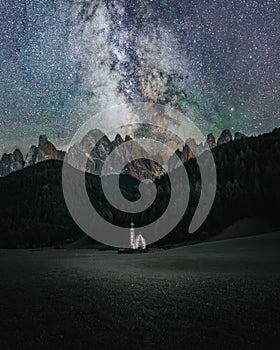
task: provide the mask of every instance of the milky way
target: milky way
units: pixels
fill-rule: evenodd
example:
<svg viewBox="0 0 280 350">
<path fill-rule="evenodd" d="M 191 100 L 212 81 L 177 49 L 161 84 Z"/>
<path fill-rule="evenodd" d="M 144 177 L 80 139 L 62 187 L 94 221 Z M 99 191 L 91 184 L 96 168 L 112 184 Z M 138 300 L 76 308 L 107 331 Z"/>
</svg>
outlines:
<svg viewBox="0 0 280 350">
<path fill-rule="evenodd" d="M 57 145 L 66 145 L 79 126 L 96 112 L 119 103 L 125 103 L 129 105 L 131 101 L 148 101 L 171 105 L 192 119 L 205 133 L 212 132 L 216 133 L 224 128 L 241 131 L 247 134 L 259 134 L 280 125 L 279 103 L 280 71 L 280 1 L 179 1 L 171 0 L 145 0 L 141 1 L 113 0 L 74 1 L 66 0 L 18 0 L 13 2 L 2 0 L 0 4 L 0 126 L 1 152 L 18 146 L 24 149 L 36 141 L 39 134 L 46 133 Z"/>
</svg>

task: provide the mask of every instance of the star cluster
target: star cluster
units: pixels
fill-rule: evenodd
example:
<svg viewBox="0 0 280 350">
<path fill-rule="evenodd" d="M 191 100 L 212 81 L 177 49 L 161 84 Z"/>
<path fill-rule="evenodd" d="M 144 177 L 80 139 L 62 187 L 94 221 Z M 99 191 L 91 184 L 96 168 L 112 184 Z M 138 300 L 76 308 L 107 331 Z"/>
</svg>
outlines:
<svg viewBox="0 0 280 350">
<path fill-rule="evenodd" d="M 205 133 L 212 132 L 216 133 L 225 128 L 250 134 L 259 134 L 280 125 L 280 104 L 279 99 L 280 77 L 280 4 L 278 0 L 215 0 L 211 1 L 139 0 L 18 0 L 13 2 L 0 0 L 0 125 L 1 151 L 10 151 L 16 146 L 26 149 L 31 143 L 35 143 L 38 135 L 44 133 L 62 147 L 68 142 L 77 128 L 93 114 L 118 103 L 129 103 L 133 101 L 147 101 L 168 104 L 190 117 Z"/>
</svg>

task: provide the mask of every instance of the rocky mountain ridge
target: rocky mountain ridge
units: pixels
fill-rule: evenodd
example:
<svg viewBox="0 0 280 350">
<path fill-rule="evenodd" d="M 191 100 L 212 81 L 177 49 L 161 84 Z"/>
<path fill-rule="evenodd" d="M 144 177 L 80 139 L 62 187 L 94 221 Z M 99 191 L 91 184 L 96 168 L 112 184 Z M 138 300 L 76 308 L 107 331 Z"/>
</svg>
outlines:
<svg viewBox="0 0 280 350">
<path fill-rule="evenodd" d="M 113 150 L 115 153 L 114 162 L 121 163 L 125 160 L 125 153 L 119 151 L 119 146 L 129 141 L 133 141 L 126 145 L 125 152 L 136 155 L 135 159 L 125 167 L 122 172 L 130 175 L 140 180 L 147 179 L 152 179 L 161 175 L 167 170 L 174 169 L 178 164 L 178 158 L 184 163 L 189 159 L 200 154 L 205 150 L 207 143 L 211 150 L 218 146 L 229 142 L 233 140 L 230 130 L 223 130 L 217 141 L 212 133 L 208 135 L 205 144 L 196 144 L 194 139 L 187 139 L 182 150 L 178 149 L 172 157 L 165 164 L 164 168 L 149 158 L 147 151 L 134 141 L 127 135 L 124 140 L 118 133 L 112 141 L 98 129 L 93 129 L 85 136 L 80 143 L 72 145 L 67 152 L 59 150 L 49 141 L 46 135 L 40 135 L 39 138 L 38 146 L 32 145 L 25 157 L 18 148 L 12 153 L 5 153 L 0 160 L 0 177 L 6 176 L 13 172 L 46 160 L 63 160 L 67 155 L 67 162 L 76 168 L 95 175 L 101 175 L 102 168 L 107 157 Z M 234 136 L 235 140 L 245 138 L 244 134 L 236 132 Z M 113 173 L 114 164 L 112 163 L 108 173 Z"/>
</svg>

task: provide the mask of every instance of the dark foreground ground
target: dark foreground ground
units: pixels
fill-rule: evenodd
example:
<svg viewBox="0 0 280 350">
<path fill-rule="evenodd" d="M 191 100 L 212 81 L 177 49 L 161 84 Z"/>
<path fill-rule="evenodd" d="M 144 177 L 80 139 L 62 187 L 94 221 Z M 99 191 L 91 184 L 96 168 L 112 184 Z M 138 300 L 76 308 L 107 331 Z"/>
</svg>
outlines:
<svg viewBox="0 0 280 350">
<path fill-rule="evenodd" d="M 86 250 L 0 251 L 0 349 L 177 349 L 280 349 L 280 232 L 261 236 L 206 243 L 198 245 L 136 255 L 119 255 L 114 252 L 102 252 Z"/>
</svg>

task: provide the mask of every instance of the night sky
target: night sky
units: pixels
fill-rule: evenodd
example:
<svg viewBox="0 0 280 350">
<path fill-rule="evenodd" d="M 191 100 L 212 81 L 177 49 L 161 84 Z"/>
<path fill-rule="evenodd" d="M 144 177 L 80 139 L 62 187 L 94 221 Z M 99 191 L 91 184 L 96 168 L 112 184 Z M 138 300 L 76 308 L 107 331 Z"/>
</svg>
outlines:
<svg viewBox="0 0 280 350">
<path fill-rule="evenodd" d="M 11 151 L 17 146 L 25 150 L 37 140 L 39 134 L 47 134 L 51 140 L 61 147 L 67 144 L 78 127 L 95 113 L 118 103 L 128 103 L 132 101 L 147 101 L 172 105 L 190 118 L 206 133 L 213 132 L 217 135 L 224 127 L 249 134 L 260 134 L 280 125 L 280 0 L 189 1 L 161 0 L 91 0 L 0 0 L 0 152 Z"/>
</svg>

